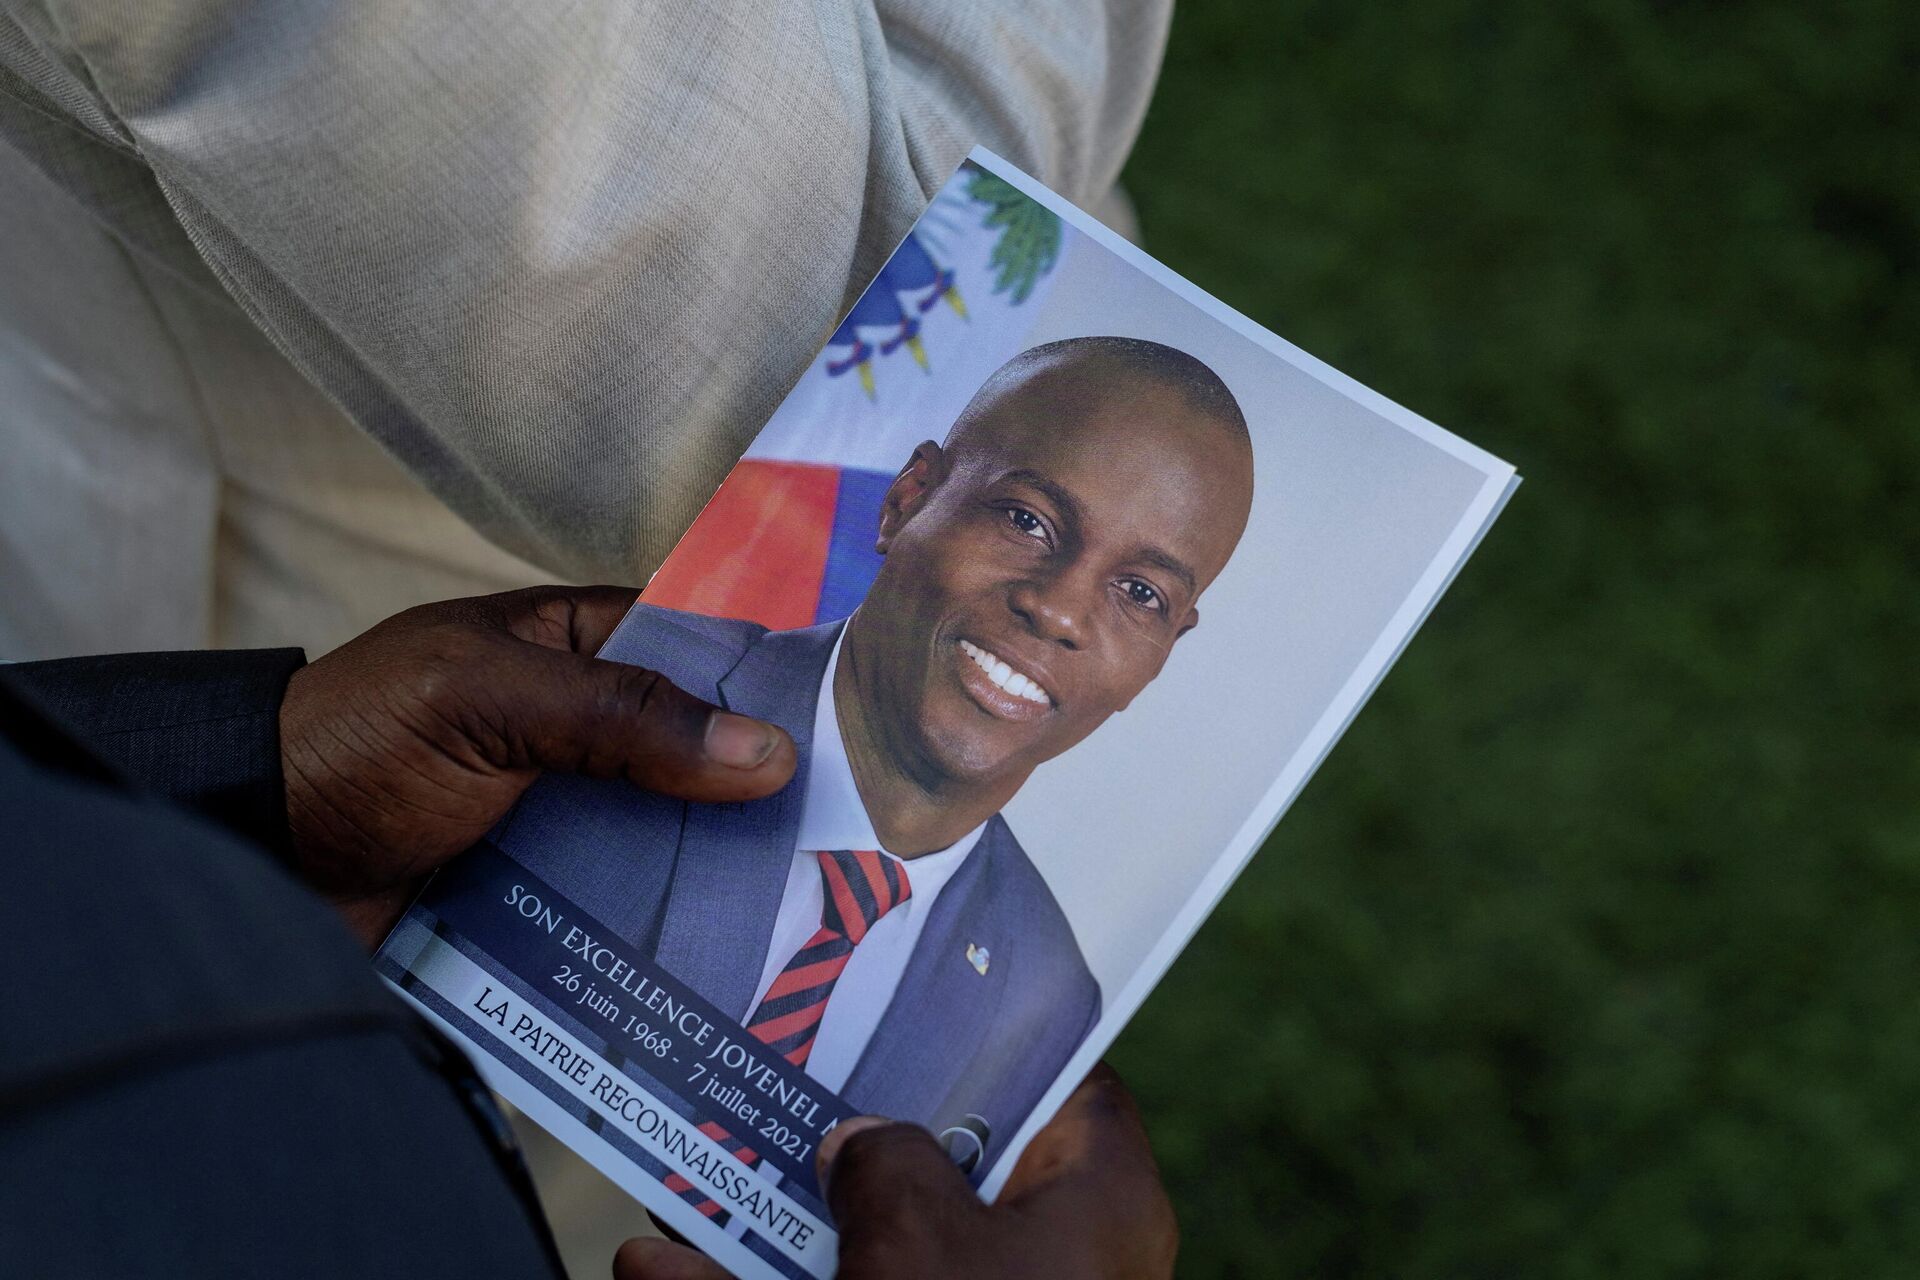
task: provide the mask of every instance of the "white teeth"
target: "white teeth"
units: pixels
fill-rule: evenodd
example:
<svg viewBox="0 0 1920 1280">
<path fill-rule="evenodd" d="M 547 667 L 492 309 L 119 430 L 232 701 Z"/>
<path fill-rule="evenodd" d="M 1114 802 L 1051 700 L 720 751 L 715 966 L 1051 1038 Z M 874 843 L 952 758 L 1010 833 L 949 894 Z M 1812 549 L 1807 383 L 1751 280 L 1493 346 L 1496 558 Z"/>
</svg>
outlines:
<svg viewBox="0 0 1920 1280">
<path fill-rule="evenodd" d="M 1017 697 L 1042 705 L 1051 705 L 1051 700 L 1041 685 L 1023 673 L 1018 672 L 995 655 L 964 639 L 958 642 L 963 650 L 996 686 Z"/>
</svg>

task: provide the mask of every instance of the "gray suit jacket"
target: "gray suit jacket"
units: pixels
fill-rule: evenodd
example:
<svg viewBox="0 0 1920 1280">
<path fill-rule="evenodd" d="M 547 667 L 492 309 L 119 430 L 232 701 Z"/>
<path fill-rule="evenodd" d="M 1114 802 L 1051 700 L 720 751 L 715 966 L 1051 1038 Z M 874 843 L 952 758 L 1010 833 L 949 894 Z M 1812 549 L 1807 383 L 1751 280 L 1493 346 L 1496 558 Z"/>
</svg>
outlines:
<svg viewBox="0 0 1920 1280">
<path fill-rule="evenodd" d="M 555 776 L 540 781 L 495 835 L 497 845 L 737 1020 L 748 1015 L 794 854 L 819 687 L 841 622 L 791 632 L 770 632 L 755 624 L 635 606 L 601 656 L 654 668 L 699 697 L 785 727 L 799 747 L 800 769 L 787 788 L 762 801 L 727 805 L 687 804 L 614 783 Z M 912 1120 L 940 1132 L 974 1115 L 988 1126 L 986 1150 L 974 1173 L 981 1177 L 1100 1016 L 1100 991 L 1052 894 L 1002 819 L 997 815 L 941 893 L 890 1004 L 840 1096 L 859 1111 Z M 987 972 L 978 973 L 966 954 L 970 945 L 988 949 Z"/>
</svg>

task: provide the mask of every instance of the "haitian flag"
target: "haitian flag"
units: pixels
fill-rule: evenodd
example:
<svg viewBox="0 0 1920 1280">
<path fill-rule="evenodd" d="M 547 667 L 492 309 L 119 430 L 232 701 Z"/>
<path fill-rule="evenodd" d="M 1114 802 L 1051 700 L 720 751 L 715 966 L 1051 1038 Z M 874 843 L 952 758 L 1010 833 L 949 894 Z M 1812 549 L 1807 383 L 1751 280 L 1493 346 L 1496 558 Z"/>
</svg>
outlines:
<svg viewBox="0 0 1920 1280">
<path fill-rule="evenodd" d="M 858 607 L 880 566 L 875 547 L 881 498 L 918 443 L 941 438 L 975 391 L 1001 365 L 1025 347 L 1064 244 L 1060 218 L 970 162 L 942 188 L 645 589 L 641 601 L 663 607 L 755 621 L 778 631 L 845 617 Z M 942 379 L 926 376 L 938 364 Z"/>
</svg>

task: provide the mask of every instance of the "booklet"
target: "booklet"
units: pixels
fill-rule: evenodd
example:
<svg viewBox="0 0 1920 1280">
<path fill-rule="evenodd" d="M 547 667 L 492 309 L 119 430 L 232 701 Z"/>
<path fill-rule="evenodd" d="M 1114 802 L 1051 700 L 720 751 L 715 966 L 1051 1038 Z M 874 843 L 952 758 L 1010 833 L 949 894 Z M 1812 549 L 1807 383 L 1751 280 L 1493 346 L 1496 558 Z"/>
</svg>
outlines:
<svg viewBox="0 0 1920 1280">
<path fill-rule="evenodd" d="M 821 1137 L 849 1116 L 875 1114 L 926 1126 L 985 1198 L 997 1194 L 1026 1143 L 1108 1047 L 1273 827 L 1481 538 L 1518 481 L 1513 468 L 1343 376 L 1213 299 L 999 158 L 977 149 L 933 199 L 602 649 L 602 658 L 649 667 L 710 702 L 782 725 L 799 747 L 796 777 L 770 799 L 694 805 L 607 781 L 545 776 L 482 843 L 435 877 L 377 954 L 379 972 L 474 1054 L 488 1083 L 739 1276 L 828 1277 L 837 1239 L 812 1166 Z"/>
</svg>

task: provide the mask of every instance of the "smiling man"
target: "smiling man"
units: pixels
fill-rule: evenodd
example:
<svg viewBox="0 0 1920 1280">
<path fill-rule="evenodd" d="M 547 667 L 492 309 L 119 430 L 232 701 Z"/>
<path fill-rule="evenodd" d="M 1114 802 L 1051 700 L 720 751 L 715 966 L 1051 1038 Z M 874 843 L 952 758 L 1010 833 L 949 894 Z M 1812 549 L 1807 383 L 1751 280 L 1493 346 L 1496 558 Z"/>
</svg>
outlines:
<svg viewBox="0 0 1920 1280">
<path fill-rule="evenodd" d="M 1227 562 L 1245 525 L 1252 497 L 1252 456 L 1243 417 L 1225 385 L 1199 360 L 1166 346 L 1133 339 L 1083 337 L 1031 349 L 1001 368 L 963 411 L 944 445 L 920 444 L 884 499 L 879 548 L 886 559 L 866 601 L 850 623 L 834 692 L 855 777 L 886 849 L 904 857 L 944 847 L 1000 809 L 1039 764 L 1073 747 L 1157 677 L 1177 638 L 1198 624 L 1198 595 Z"/>
<path fill-rule="evenodd" d="M 1149 685 L 1199 618 L 1198 598 L 1231 557 L 1252 505 L 1252 452 L 1242 412 L 1216 374 L 1190 355 L 1143 340 L 1095 337 L 1053 342 L 1018 355 L 983 385 L 942 442 L 919 444 L 887 491 L 880 517 L 881 571 L 852 619 L 797 631 L 636 606 L 600 655 L 657 671 L 696 695 L 787 729 L 799 751 L 794 782 L 767 799 L 734 805 L 687 804 L 608 783 L 556 776 L 541 781 L 494 836 L 501 847 L 857 1109 L 930 1126 L 977 1179 L 985 1172 L 1100 1016 L 1101 996 L 1063 912 L 999 812 L 1039 765 L 1072 748 Z M 747 738 L 732 745 L 748 760 L 761 746 Z"/>
</svg>

